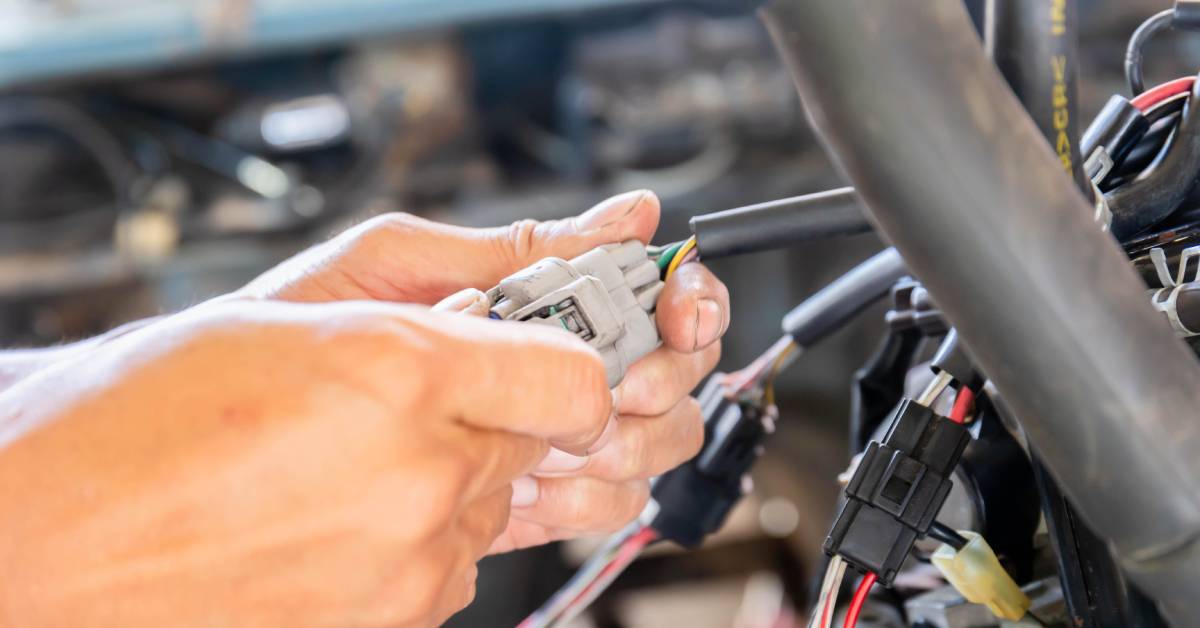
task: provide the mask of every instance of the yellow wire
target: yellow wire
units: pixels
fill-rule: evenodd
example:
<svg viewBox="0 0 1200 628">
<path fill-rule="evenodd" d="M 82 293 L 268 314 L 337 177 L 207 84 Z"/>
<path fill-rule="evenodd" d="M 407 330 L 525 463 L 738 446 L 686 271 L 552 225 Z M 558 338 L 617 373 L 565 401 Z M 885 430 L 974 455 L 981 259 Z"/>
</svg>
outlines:
<svg viewBox="0 0 1200 628">
<path fill-rule="evenodd" d="M 696 239 L 693 235 L 681 246 L 672 259 L 666 270 L 664 279 L 669 278 L 676 270 L 690 251 L 696 247 Z"/>
<path fill-rule="evenodd" d="M 764 401 L 769 406 L 775 404 L 775 392 L 774 387 L 775 381 L 781 370 L 784 362 L 790 353 L 795 350 L 796 345 L 794 342 L 788 344 L 779 354 L 772 363 L 771 368 L 764 387 Z"/>
</svg>

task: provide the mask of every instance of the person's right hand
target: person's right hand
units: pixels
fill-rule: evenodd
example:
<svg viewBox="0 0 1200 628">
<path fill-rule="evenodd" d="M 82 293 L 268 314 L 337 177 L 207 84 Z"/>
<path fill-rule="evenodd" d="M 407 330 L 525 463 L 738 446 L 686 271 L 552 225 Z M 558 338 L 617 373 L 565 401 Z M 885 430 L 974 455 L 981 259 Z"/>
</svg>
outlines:
<svg viewBox="0 0 1200 628">
<path fill-rule="evenodd" d="M 551 446 L 581 455 L 595 445 L 613 410 L 602 363 L 580 340 L 548 328 L 432 312 L 409 306 L 359 302 L 314 305 L 232 302 L 196 308 L 110 342 L 85 357 L 41 370 L 0 395 L 0 554 L 0 626 L 431 626 L 443 621 L 473 597 L 475 565 L 509 520 L 510 503 L 521 505 L 521 483 L 509 486 L 539 463 Z"/>
</svg>

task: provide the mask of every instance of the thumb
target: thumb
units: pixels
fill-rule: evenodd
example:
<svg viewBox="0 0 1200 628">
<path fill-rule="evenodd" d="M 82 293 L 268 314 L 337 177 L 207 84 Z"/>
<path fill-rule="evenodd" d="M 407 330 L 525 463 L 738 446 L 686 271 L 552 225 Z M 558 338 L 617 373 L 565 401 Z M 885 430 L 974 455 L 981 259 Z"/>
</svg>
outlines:
<svg viewBox="0 0 1200 628">
<path fill-rule="evenodd" d="M 572 258 L 600 245 L 636 239 L 647 244 L 658 226 L 660 211 L 659 199 L 649 190 L 637 190 L 607 199 L 580 215 L 559 220 L 544 221 L 522 220 L 504 228 L 472 229 L 425 222 L 421 230 L 405 232 L 385 231 L 381 235 L 396 238 L 392 242 L 373 248 L 388 253 L 374 257 L 376 262 L 370 265 L 374 272 L 390 272 L 388 284 L 403 288 L 404 299 L 388 296 L 375 298 L 431 303 L 466 288 L 489 289 L 505 277 L 546 257 Z"/>
<path fill-rule="evenodd" d="M 541 222 L 526 219 L 503 228 L 474 229 L 433 222 L 407 214 L 387 214 L 371 219 L 325 243 L 300 254 L 252 282 L 244 291 L 258 296 L 295 301 L 326 301 L 364 299 L 432 304 L 466 288 L 489 289 L 505 277 L 547 256 L 572 258 L 600 245 L 636 239 L 648 243 L 658 225 L 660 206 L 657 197 L 646 189 L 609 198 L 577 217 Z"/>
<path fill-rule="evenodd" d="M 650 190 L 635 190 L 605 200 L 580 215 L 560 220 L 540 222 L 530 220 L 520 221 L 506 228 L 488 230 L 486 236 L 493 251 L 490 260 L 502 278 L 545 257 L 572 258 L 600 245 L 636 239 L 647 244 L 659 225 L 660 205 L 658 198 Z"/>
</svg>

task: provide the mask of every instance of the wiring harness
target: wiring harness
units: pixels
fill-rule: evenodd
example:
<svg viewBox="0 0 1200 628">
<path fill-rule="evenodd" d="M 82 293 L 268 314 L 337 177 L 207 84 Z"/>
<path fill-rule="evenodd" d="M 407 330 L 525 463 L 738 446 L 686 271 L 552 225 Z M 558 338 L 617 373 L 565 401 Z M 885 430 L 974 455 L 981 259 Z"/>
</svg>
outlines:
<svg viewBox="0 0 1200 628">
<path fill-rule="evenodd" d="M 722 526 L 728 513 L 745 492 L 746 478 L 778 421 L 774 381 L 808 348 L 889 292 L 897 303 L 886 319 L 891 330 L 876 361 L 857 376 L 852 426 L 858 421 L 886 426 L 857 442 L 842 505 L 822 548 L 829 557 L 807 625 L 811 628 L 829 628 L 844 608 L 843 628 L 855 628 L 875 585 L 893 586 L 919 540 L 932 538 L 938 548 L 925 556 L 965 601 L 986 607 L 996 618 L 1042 622 L 1032 616 L 1034 602 L 1017 584 L 1011 563 L 1003 563 L 980 531 L 954 528 L 938 520 L 965 452 L 981 431 L 981 404 L 995 415 L 997 400 L 963 344 L 894 249 L 885 249 L 797 306 L 783 319 L 784 336 L 743 369 L 710 377 L 699 396 L 705 422 L 705 444 L 697 458 L 655 480 L 651 502 L 638 521 L 608 540 L 555 597 L 522 624 L 522 628 L 560 625 L 584 610 L 645 547 L 662 540 L 693 548 Z M 1200 29 L 1200 1 L 1183 1 L 1150 19 L 1131 37 L 1126 62 L 1132 97 L 1113 96 L 1084 132 L 1080 147 L 1097 205 L 1097 220 L 1133 255 L 1144 252 L 1163 287 L 1149 294 L 1182 336 L 1200 334 L 1200 280 L 1191 277 L 1188 264 L 1200 255 L 1198 245 L 1178 251 L 1178 272 L 1172 273 L 1161 243 L 1200 238 L 1200 213 L 1183 211 L 1193 200 L 1200 163 L 1200 81 L 1189 75 L 1144 89 L 1142 74 L 1142 46 L 1157 34 L 1172 28 Z M 869 230 L 853 188 L 840 189 L 698 216 L 691 220 L 692 238 L 646 250 L 665 280 L 686 262 L 778 248 L 818 238 L 851 235 Z M 908 399 L 891 388 L 874 395 L 867 386 L 906 375 L 906 361 L 916 354 L 917 339 L 936 339 L 940 344 L 927 363 L 933 377 L 921 392 Z M 839 608 L 840 591 L 853 575 L 857 581 L 848 603 Z"/>
</svg>

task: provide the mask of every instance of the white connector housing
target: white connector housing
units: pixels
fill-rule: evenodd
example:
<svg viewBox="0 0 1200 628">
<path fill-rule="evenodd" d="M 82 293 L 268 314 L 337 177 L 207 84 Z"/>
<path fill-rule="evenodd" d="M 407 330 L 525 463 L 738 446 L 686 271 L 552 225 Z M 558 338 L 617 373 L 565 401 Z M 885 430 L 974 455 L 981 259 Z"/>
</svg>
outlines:
<svg viewBox="0 0 1200 628">
<path fill-rule="evenodd" d="M 654 316 L 657 299 L 663 288 L 658 265 L 648 257 L 645 246 L 636 239 L 619 244 L 603 245 L 569 261 L 558 258 L 546 258 L 504 279 L 487 293 L 492 304 L 491 316 L 498 319 L 525 321 L 559 327 L 577 335 L 599 351 L 605 363 L 609 386 L 614 387 L 622 380 L 630 365 L 656 348 L 660 340 Z"/>
<path fill-rule="evenodd" d="M 1021 619 L 1030 607 L 1031 601 L 1003 568 L 992 550 L 980 534 L 969 531 L 958 532 L 969 541 L 961 550 L 956 550 L 948 545 L 941 546 L 931 557 L 931 561 L 958 592 L 968 601 L 986 606 L 997 617 L 1014 621 Z"/>
</svg>

